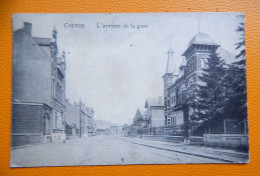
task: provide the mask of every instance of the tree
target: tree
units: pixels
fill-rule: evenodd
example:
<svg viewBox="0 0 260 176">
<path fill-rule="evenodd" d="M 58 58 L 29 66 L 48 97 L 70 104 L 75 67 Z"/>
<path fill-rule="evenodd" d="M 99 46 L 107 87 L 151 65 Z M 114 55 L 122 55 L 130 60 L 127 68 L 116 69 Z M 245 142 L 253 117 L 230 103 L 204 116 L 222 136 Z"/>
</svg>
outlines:
<svg viewBox="0 0 260 176">
<path fill-rule="evenodd" d="M 227 100 L 225 87 L 224 82 L 224 77 L 226 71 L 224 67 L 225 63 L 223 59 L 220 58 L 215 51 L 207 60 L 207 67 L 203 69 L 203 72 L 201 76 L 199 76 L 200 82 L 203 83 L 199 85 L 193 100 L 190 105 L 195 108 L 195 112 L 192 117 L 190 126 L 194 126 L 192 130 L 201 126 L 210 128 L 210 123 L 214 123 L 212 122 L 215 121 L 221 120 L 223 117 L 225 105 L 226 100 Z"/>
<path fill-rule="evenodd" d="M 140 126 L 138 125 L 144 121 L 144 119 L 141 113 L 139 107 L 136 112 L 135 116 L 133 120 L 133 125 L 136 126 Z"/>
<path fill-rule="evenodd" d="M 225 113 L 226 118 L 242 121 L 246 119 L 247 117 L 247 98 L 246 79 L 245 68 L 239 64 L 235 63 L 234 63 L 229 66 L 227 73 L 225 77 L 225 84 L 227 92 L 226 91 L 228 101 L 226 102 Z"/>
<path fill-rule="evenodd" d="M 133 122 L 131 126 L 131 131 L 132 133 L 136 133 L 140 135 L 141 138 L 142 136 L 142 135 L 144 132 L 144 130 L 146 122 L 140 111 L 139 107 L 136 112 L 135 116 L 133 120 Z"/>
<path fill-rule="evenodd" d="M 235 44 L 236 48 L 234 49 L 238 50 L 238 53 L 235 58 L 235 59 L 239 60 L 229 65 L 225 80 L 226 80 L 226 83 L 228 99 L 225 110 L 226 119 L 227 118 L 235 120 L 240 123 L 242 122 L 246 122 L 247 118 L 247 98 L 246 79 L 246 75 L 245 54 L 245 37 L 244 22 L 243 22 L 241 23 L 240 23 L 236 30 L 236 31 L 240 33 L 240 37 L 239 42 Z M 244 129 L 246 130 L 247 123 L 244 124 Z M 243 18 L 244 20 L 244 16 L 238 16 Z"/>
<path fill-rule="evenodd" d="M 235 58 L 238 59 L 242 59 L 239 61 L 235 63 L 237 64 L 246 66 L 245 65 L 245 27 L 244 29 L 245 25 L 243 21 L 242 23 L 240 23 L 236 30 L 236 32 L 239 32 L 240 33 L 240 37 L 239 42 L 235 44 L 236 48 L 234 49 L 239 50 L 239 52 L 236 56 Z M 237 16 L 240 17 L 244 19 L 244 16 Z"/>
</svg>

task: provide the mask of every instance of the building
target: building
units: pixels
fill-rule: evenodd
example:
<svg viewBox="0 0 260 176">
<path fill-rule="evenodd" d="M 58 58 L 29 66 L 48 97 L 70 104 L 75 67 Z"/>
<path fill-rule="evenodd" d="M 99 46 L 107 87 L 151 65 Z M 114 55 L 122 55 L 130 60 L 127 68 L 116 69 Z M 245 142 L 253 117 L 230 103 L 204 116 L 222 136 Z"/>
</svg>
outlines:
<svg viewBox="0 0 260 176">
<path fill-rule="evenodd" d="M 84 107 L 84 105 L 81 109 L 81 114 L 82 112 L 81 119 L 81 124 L 82 124 L 81 126 L 82 136 L 91 136 L 95 135 L 96 131 L 95 133 L 94 124 L 94 112 L 93 108 L 88 107 Z"/>
<path fill-rule="evenodd" d="M 160 127 L 164 126 L 164 106 L 163 99 L 161 96 L 157 98 L 148 98 L 145 103 L 145 105 L 146 111 L 144 115 L 145 119 L 149 119 L 149 127 L 151 128 L 156 127 Z"/>
<path fill-rule="evenodd" d="M 68 99 L 66 99 L 65 106 L 66 106 L 65 111 L 65 117 L 66 129 L 66 133 L 67 139 L 77 137 L 79 137 L 80 131 L 80 108 L 74 104 L 70 103 Z"/>
<path fill-rule="evenodd" d="M 58 57 L 57 36 L 57 32 L 54 28 L 52 38 L 41 38 L 32 36 L 32 23 L 25 22 L 23 28 L 14 31 L 13 38 L 13 60 L 12 95 L 12 147 L 27 145 L 38 143 L 61 141 L 65 140 L 64 110 L 65 108 L 64 102 L 65 96 L 65 72 L 66 68 L 65 53 L 63 52 L 61 57 Z"/>
<path fill-rule="evenodd" d="M 164 107 L 165 127 L 166 133 L 173 135 L 184 135 L 190 132 L 189 130 L 188 123 L 194 111 L 187 103 L 194 95 L 194 93 L 200 83 L 199 77 L 202 73 L 202 69 L 207 66 L 207 58 L 214 52 L 219 48 L 219 45 L 213 42 L 212 40 L 207 34 L 199 32 L 190 41 L 187 48 L 182 55 L 184 57 L 181 64 L 179 69 L 176 64 L 176 59 L 174 56 L 174 52 L 171 48 L 168 52 L 168 58 L 167 62 L 166 71 L 162 78 L 164 82 Z"/>
<path fill-rule="evenodd" d="M 110 135 L 110 129 L 108 128 L 102 129 L 104 128 L 97 128 L 96 130 L 96 134 L 99 135 Z"/>
<path fill-rule="evenodd" d="M 95 135 L 94 122 L 94 112 L 93 108 L 87 107 L 82 102 L 78 103 L 74 102 L 74 104 L 70 103 L 68 99 L 67 98 L 65 105 L 66 105 L 65 116 L 66 130 L 67 140 L 68 138 L 79 137 L 86 137 Z"/>
<path fill-rule="evenodd" d="M 123 130 L 123 126 L 119 125 L 113 125 L 111 126 L 110 127 L 110 134 L 113 135 L 123 135 L 124 134 Z"/>
</svg>

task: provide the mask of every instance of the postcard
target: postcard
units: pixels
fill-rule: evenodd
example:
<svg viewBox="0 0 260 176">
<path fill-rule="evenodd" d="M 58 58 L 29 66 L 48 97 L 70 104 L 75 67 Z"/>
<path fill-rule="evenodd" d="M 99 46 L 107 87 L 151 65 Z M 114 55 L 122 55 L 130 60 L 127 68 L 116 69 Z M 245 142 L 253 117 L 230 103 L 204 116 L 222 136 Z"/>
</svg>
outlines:
<svg viewBox="0 0 260 176">
<path fill-rule="evenodd" d="M 16 167 L 103 165 L 169 164 L 206 163 L 249 163 L 249 157 L 245 47 L 244 13 L 226 12 L 224 13 L 126 13 L 60 14 L 13 14 L 12 92 L 12 118 L 10 167 Z"/>
</svg>

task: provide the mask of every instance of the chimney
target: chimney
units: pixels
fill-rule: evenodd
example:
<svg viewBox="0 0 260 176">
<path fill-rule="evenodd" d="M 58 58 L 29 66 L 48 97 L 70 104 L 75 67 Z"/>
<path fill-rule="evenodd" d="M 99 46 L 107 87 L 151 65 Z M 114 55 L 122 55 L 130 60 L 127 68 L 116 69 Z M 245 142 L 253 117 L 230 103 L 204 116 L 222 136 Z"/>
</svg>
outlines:
<svg viewBox="0 0 260 176">
<path fill-rule="evenodd" d="M 27 34 L 31 36 L 32 24 L 28 22 L 24 22 L 24 29 Z"/>
</svg>

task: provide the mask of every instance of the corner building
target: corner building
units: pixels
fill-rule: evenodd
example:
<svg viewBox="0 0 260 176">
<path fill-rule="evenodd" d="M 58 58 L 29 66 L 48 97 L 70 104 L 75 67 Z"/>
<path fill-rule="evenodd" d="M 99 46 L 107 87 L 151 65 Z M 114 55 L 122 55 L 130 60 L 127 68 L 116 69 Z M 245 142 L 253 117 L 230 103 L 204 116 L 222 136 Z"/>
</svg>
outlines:
<svg viewBox="0 0 260 176">
<path fill-rule="evenodd" d="M 61 141 L 65 140 L 64 112 L 65 108 L 64 102 L 65 96 L 65 72 L 66 68 L 65 53 L 63 52 L 61 57 L 58 57 L 57 36 L 57 32 L 54 28 L 52 38 L 41 38 L 32 36 L 32 23 L 25 22 L 23 28 L 14 31 L 13 38 L 13 48 L 12 101 L 12 147 L 28 145 L 39 143 Z"/>
<path fill-rule="evenodd" d="M 166 71 L 162 78 L 164 82 L 164 115 L 165 119 L 164 123 L 165 127 L 165 133 L 172 135 L 181 135 L 185 136 L 185 134 L 190 133 L 188 125 L 190 118 L 194 111 L 195 110 L 188 105 L 188 100 L 197 95 L 194 95 L 195 91 L 200 83 L 199 77 L 202 73 L 202 69 L 207 66 L 207 58 L 214 52 L 218 49 L 219 45 L 213 42 L 211 38 L 207 34 L 199 32 L 190 41 L 187 48 L 182 55 L 184 57 L 181 64 L 178 69 L 176 65 L 176 61 L 174 57 L 174 52 L 171 48 L 168 52 L 168 58 L 167 62 Z"/>
</svg>

